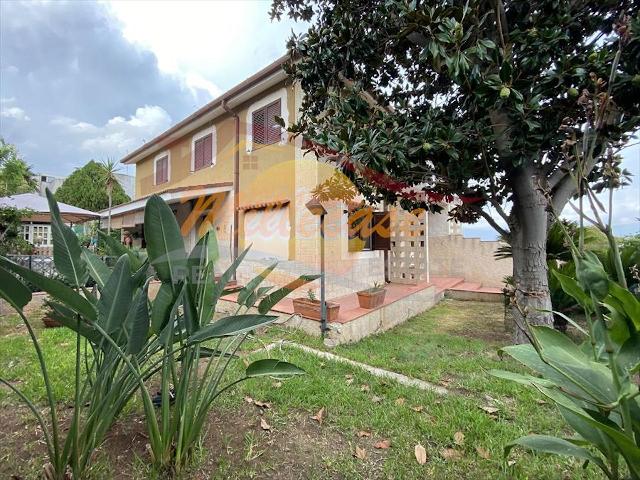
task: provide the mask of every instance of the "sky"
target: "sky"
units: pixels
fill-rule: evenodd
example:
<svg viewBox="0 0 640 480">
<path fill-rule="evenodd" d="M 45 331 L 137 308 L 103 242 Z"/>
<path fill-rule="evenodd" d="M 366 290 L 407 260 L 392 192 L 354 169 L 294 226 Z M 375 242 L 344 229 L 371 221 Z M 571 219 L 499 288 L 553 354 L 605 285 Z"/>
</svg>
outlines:
<svg viewBox="0 0 640 480">
<path fill-rule="evenodd" d="M 118 159 L 179 121 L 207 102 L 243 80 L 285 53 L 285 44 L 292 31 L 303 32 L 304 26 L 285 19 L 271 23 L 268 14 L 270 2 L 266 0 L 241 1 L 123 1 L 27 2 L 0 0 L 0 134 L 7 142 L 15 144 L 23 157 L 39 174 L 66 175 L 90 160 Z M 614 219 L 616 234 L 637 233 L 640 229 L 640 181 L 616 193 Z M 640 146 L 626 150 L 624 164 L 638 180 L 640 173 Z M 496 233 L 484 222 L 463 227 L 465 235 L 493 239 Z M 129 165 L 123 172 L 133 175 L 135 169 Z M 564 215 L 573 219 L 573 211 L 565 210 Z"/>
</svg>

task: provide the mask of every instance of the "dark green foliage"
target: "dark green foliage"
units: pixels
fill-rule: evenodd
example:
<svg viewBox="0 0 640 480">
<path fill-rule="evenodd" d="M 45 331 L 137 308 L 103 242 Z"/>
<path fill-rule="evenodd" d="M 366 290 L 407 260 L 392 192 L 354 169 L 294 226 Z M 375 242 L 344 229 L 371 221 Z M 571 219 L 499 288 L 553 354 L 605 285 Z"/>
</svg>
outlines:
<svg viewBox="0 0 640 480">
<path fill-rule="evenodd" d="M 21 218 L 28 217 L 31 212 L 28 210 L 20 210 L 12 207 L 0 206 L 0 255 L 13 254 L 30 254 L 33 250 L 33 246 L 19 235 L 21 224 Z"/>
<path fill-rule="evenodd" d="M 60 188 L 56 191 L 55 196 L 58 201 L 72 205 L 92 211 L 99 211 L 108 208 L 108 196 L 105 181 L 105 170 L 103 165 L 92 160 L 84 166 L 73 172 L 63 183 Z M 117 205 L 130 201 L 120 184 L 116 182 L 113 186 L 113 206 Z"/>
<path fill-rule="evenodd" d="M 15 146 L 4 141 L 4 139 L 0 138 L 0 197 L 17 194 L 33 192 L 36 188 L 36 184 L 33 173 L 30 166 L 21 158 Z"/>
</svg>

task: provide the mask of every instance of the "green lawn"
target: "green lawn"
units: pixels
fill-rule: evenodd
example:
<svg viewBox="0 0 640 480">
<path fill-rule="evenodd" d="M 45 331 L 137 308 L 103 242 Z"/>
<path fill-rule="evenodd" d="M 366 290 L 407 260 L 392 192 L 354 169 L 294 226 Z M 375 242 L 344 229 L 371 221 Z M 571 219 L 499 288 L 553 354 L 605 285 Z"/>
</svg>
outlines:
<svg viewBox="0 0 640 480">
<path fill-rule="evenodd" d="M 528 432 L 562 434 L 563 424 L 557 412 L 528 389 L 487 375 L 489 368 L 517 369 L 515 365 L 498 357 L 497 348 L 509 341 L 502 327 L 503 307 L 497 304 L 445 300 L 433 309 L 388 332 L 354 344 L 333 349 L 333 353 L 444 386 L 453 393 L 443 397 L 372 376 L 356 368 L 321 359 L 291 347 L 272 351 L 269 355 L 291 361 L 308 371 L 308 375 L 279 383 L 268 379 L 243 384 L 222 399 L 212 413 L 210 433 L 205 438 L 200 458 L 186 478 L 306 478 L 477 479 L 600 478 L 594 468 L 583 470 L 578 462 L 549 456 L 535 456 L 516 449 L 508 466 L 501 460 L 504 443 Z M 34 397 L 43 400 L 42 382 L 24 329 L 16 328 L 17 317 L 0 320 L 0 371 Z M 58 330 L 38 330 L 47 356 L 55 366 L 52 374 L 58 395 L 64 401 L 71 401 L 74 338 L 68 331 Z M 245 344 L 245 354 L 253 359 L 268 355 L 264 352 L 250 353 L 279 337 L 324 349 L 319 339 L 273 326 L 258 339 Z M 0 432 L 0 464 L 8 464 L 27 474 L 35 472 L 34 462 L 14 454 L 1 438 L 10 432 Z M 120 472 L 113 462 L 114 452 L 109 439 L 94 467 L 95 478 L 116 477 Z M 118 456 L 135 478 L 148 476 L 144 448 Z M 263 414 L 272 431 L 260 429 L 260 409 L 244 400 L 246 396 L 272 404 Z M 17 402 L 7 390 L 0 389 L 0 401 L 5 415 Z M 416 462 L 413 449 L 418 442 L 426 448 L 428 461 L 422 466 Z M 134 425 L 142 413 L 135 404 L 120 424 Z M 325 414 L 321 425 L 310 417 L 323 407 Z M 373 445 L 382 440 L 390 440 L 390 449 L 376 449 Z M 365 459 L 354 457 L 356 446 L 365 451 Z M 498 409 L 491 415 L 482 407 Z M 240 363 L 228 375 L 238 374 Z M 370 432 L 371 436 L 358 436 L 361 431 Z"/>
</svg>

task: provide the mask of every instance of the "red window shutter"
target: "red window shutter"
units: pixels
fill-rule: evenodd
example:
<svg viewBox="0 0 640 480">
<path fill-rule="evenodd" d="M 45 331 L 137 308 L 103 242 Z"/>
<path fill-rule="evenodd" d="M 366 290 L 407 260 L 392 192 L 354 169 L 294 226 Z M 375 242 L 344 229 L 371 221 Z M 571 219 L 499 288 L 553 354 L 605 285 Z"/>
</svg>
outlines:
<svg viewBox="0 0 640 480">
<path fill-rule="evenodd" d="M 281 116 L 281 102 L 279 98 L 278 100 L 272 103 L 266 107 L 266 116 L 267 138 L 267 142 L 265 142 L 269 144 L 278 143 L 281 139 L 281 128 L 275 120 L 276 116 Z"/>
<path fill-rule="evenodd" d="M 263 145 L 267 143 L 266 139 L 265 124 L 266 113 L 265 108 L 260 108 L 262 109 L 257 110 L 252 113 L 252 140 L 254 144 L 259 144 Z"/>
<path fill-rule="evenodd" d="M 202 139 L 197 139 L 194 145 L 194 170 L 197 170 L 203 167 L 204 163 L 204 145 Z"/>
<path fill-rule="evenodd" d="M 164 183 L 168 181 L 168 156 L 166 156 L 161 158 L 156 161 L 156 184 Z"/>
<path fill-rule="evenodd" d="M 202 139 L 203 143 L 203 166 L 208 166 L 212 165 L 212 133 Z"/>
</svg>

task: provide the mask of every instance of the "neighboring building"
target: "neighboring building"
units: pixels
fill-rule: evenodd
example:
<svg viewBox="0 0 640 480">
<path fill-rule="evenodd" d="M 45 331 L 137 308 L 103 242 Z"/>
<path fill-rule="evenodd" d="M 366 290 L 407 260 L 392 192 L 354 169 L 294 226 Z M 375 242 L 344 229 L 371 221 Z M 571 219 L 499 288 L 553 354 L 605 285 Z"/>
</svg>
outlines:
<svg viewBox="0 0 640 480">
<path fill-rule="evenodd" d="M 47 187 L 53 194 L 63 184 L 67 177 L 61 176 L 57 176 L 46 174 L 38 174 L 34 176 L 34 180 L 36 180 L 37 186 L 36 190 L 41 196 L 45 196 L 45 191 Z M 118 173 L 116 175 L 118 181 L 127 195 L 131 198 L 133 198 L 135 194 L 135 176 Z"/>
<path fill-rule="evenodd" d="M 22 219 L 21 237 L 35 247 L 35 254 L 44 255 L 51 255 L 53 244 L 51 228 L 51 216 L 47 199 L 35 193 L 24 193 L 0 198 L 0 207 L 9 207 L 21 210 L 29 210 L 32 214 Z M 71 226 L 91 220 L 99 219 L 99 214 L 74 206 L 59 202 L 58 206 L 62 220 Z"/>
<path fill-rule="evenodd" d="M 270 278 L 280 283 L 301 273 L 318 273 L 320 233 L 318 220 L 304 206 L 312 197 L 312 190 L 332 175 L 335 168 L 309 155 L 303 157 L 302 138 L 290 140 L 286 131 L 277 124 L 276 117 L 281 117 L 286 127 L 296 120 L 302 101 L 300 85 L 290 83 L 282 67 L 287 57 L 283 57 L 198 110 L 185 119 L 123 158 L 122 163 L 136 167 L 134 200 L 112 208 L 112 228 L 121 228 L 133 237 L 135 244 L 144 246 L 143 218 L 146 199 L 156 193 L 170 204 L 182 229 L 188 250 L 211 224 L 215 229 L 223 252 L 222 267 L 247 246 L 252 245 L 251 253 L 239 272 L 239 281 L 246 281 L 277 259 L 281 263 Z M 355 207 L 335 200 L 323 203 L 328 212 L 325 226 L 328 298 L 349 293 L 389 280 L 400 283 L 425 282 L 429 277 L 429 251 L 431 239 L 459 237 L 459 226 L 447 221 L 446 215 L 411 216 L 398 209 L 391 209 L 391 240 L 349 237 L 348 212 Z M 483 257 L 465 261 L 482 263 L 488 271 L 492 268 Z M 503 275 L 491 275 L 488 283 L 499 284 Z M 469 248 L 465 254 L 474 255 L 475 249 Z M 385 276 L 385 256 L 389 257 Z M 103 224 L 108 212 L 102 211 Z"/>
</svg>

